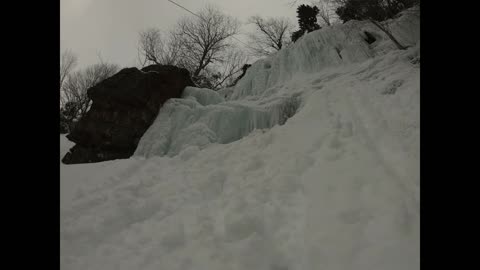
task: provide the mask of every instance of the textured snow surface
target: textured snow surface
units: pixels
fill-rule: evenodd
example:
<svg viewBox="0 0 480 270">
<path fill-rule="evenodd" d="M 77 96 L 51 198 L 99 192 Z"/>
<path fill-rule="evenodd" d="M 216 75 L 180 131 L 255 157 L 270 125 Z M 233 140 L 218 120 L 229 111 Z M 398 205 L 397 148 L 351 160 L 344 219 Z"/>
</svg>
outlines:
<svg viewBox="0 0 480 270">
<path fill-rule="evenodd" d="M 242 269 L 289 270 L 337 269 L 368 270 L 404 270 L 419 269 L 419 168 L 420 104 L 418 19 L 401 17 L 391 24 L 402 41 L 412 47 L 405 51 L 399 51 L 373 27 L 364 22 L 354 22 L 310 33 L 290 47 L 252 65 L 237 86 L 217 92 L 191 87 L 186 89 L 183 99 L 172 99 L 164 105 L 154 123 L 142 138 L 135 156 L 129 159 L 78 165 L 61 165 L 61 269 L 161 269 L 238 270 Z M 376 42 L 370 45 L 361 38 L 364 30 L 378 37 Z M 72 144 L 61 135 L 62 150 Z M 340 48 L 341 59 L 335 48 Z"/>
</svg>

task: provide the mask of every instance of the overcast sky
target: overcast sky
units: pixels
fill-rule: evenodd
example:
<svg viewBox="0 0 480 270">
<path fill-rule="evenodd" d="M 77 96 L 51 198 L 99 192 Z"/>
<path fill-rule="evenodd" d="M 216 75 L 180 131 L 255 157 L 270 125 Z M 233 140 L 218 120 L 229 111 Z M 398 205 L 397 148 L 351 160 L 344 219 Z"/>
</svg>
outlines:
<svg viewBox="0 0 480 270">
<path fill-rule="evenodd" d="M 148 27 L 158 27 L 163 30 L 167 30 L 174 25 L 177 20 L 183 16 L 192 15 L 183 10 L 166 0 L 61 0 L 61 20 L 60 24 L 61 32 L 61 50 L 69 49 L 76 53 L 79 59 L 79 68 L 98 62 L 98 53 L 102 56 L 103 60 L 121 65 L 122 67 L 135 66 L 137 57 L 138 32 Z M 267 17 L 286 16 L 296 24 L 296 8 L 289 5 L 290 0 L 172 0 L 196 13 L 208 3 L 215 4 L 225 13 L 237 18 L 243 23 L 252 15 L 259 15 Z M 243 28 L 245 32 L 249 28 Z"/>
</svg>

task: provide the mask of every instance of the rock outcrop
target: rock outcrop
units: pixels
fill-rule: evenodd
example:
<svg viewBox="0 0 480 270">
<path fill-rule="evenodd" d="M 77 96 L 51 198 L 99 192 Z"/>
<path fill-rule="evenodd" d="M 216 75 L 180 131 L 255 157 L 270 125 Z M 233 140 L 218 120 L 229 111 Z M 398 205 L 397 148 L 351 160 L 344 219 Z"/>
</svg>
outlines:
<svg viewBox="0 0 480 270">
<path fill-rule="evenodd" d="M 187 70 L 173 66 L 159 65 L 152 65 L 139 70 L 135 68 L 126 68 L 88 90 L 88 95 L 93 102 L 90 110 L 76 125 L 67 138 L 77 144 L 63 157 L 62 162 L 66 164 L 97 162 L 116 159 L 128 158 L 133 154 L 141 137 L 155 119 L 163 103 L 170 98 L 180 98 L 185 87 L 194 85 Z"/>
</svg>

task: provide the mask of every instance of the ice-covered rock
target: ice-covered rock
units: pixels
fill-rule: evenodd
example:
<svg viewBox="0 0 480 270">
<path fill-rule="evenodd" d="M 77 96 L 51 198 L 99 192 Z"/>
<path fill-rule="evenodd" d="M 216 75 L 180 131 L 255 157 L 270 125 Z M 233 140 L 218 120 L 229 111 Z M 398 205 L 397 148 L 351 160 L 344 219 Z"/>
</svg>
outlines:
<svg viewBox="0 0 480 270">
<path fill-rule="evenodd" d="M 361 62 L 396 48 L 384 33 L 373 24 L 366 21 L 351 21 L 344 24 L 324 28 L 301 37 L 299 41 L 269 57 L 258 61 L 246 70 L 246 74 L 235 86 L 215 91 L 203 88 L 187 87 L 184 91 L 182 99 L 172 99 L 162 107 L 155 121 L 141 139 L 134 155 L 138 156 L 167 155 L 172 157 L 188 146 L 196 146 L 203 148 L 212 143 L 229 143 L 245 136 L 255 129 L 263 129 L 284 124 L 287 118 L 292 116 L 301 102 L 301 96 L 297 94 L 300 90 L 284 87 L 284 83 L 295 79 L 302 80 L 302 76 L 327 69 Z M 389 23 L 393 33 L 397 34 L 400 42 L 410 45 L 415 44 L 419 39 L 419 18 L 411 12 Z M 375 42 L 368 41 L 368 36 L 374 36 Z"/>
<path fill-rule="evenodd" d="M 198 88 L 189 86 L 185 88 L 183 93 L 182 98 L 188 99 L 192 99 L 199 103 L 201 105 L 205 106 L 213 104 L 217 104 L 224 101 L 224 98 L 218 93 L 217 92 L 210 89 L 204 88 Z"/>
<path fill-rule="evenodd" d="M 233 89 L 229 99 L 237 100 L 253 95 L 262 95 L 265 90 L 288 81 L 299 74 L 303 75 L 342 65 L 357 63 L 382 54 L 396 47 L 386 34 L 373 24 L 367 21 L 350 21 L 344 24 L 327 27 L 309 33 L 303 36 L 297 42 L 269 57 L 255 62 L 247 71 L 245 77 L 241 79 Z M 414 45 L 420 40 L 419 29 L 420 18 L 412 11 L 397 19 L 388 22 L 389 28 L 401 43 L 409 46 Z M 366 32 L 373 36 L 377 39 L 372 45 L 367 42 Z"/>
<path fill-rule="evenodd" d="M 277 124 L 283 125 L 286 120 L 294 114 L 300 104 L 300 98 L 296 95 L 271 98 L 270 100 L 256 101 L 238 101 L 220 102 L 224 99 L 213 90 L 191 87 L 186 87 L 183 99 L 171 99 L 163 105 L 156 120 L 143 136 L 134 155 L 149 157 L 155 155 L 161 156 L 165 155 L 173 156 L 190 146 L 197 146 L 202 148 L 212 143 L 229 143 L 244 137 L 253 130 L 270 128 Z"/>
</svg>

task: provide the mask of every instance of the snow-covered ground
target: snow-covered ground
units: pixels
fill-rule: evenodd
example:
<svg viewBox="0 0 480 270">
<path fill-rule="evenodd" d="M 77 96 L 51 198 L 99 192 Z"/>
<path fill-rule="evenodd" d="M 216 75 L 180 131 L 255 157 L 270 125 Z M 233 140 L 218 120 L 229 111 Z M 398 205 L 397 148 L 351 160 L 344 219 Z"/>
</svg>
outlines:
<svg viewBox="0 0 480 270">
<path fill-rule="evenodd" d="M 384 35 L 367 22 L 352 22 L 310 33 L 292 46 L 268 58 L 254 63 L 236 87 L 215 92 L 192 87 L 185 90 L 184 99 L 172 99 L 162 108 L 156 120 L 141 140 L 133 158 L 92 164 L 61 165 L 61 269 L 155 269 L 238 270 L 242 269 L 289 270 L 337 269 L 374 270 L 404 270 L 419 269 L 419 139 L 420 135 L 419 106 L 420 83 L 419 20 L 410 14 L 392 22 L 393 31 L 403 43 L 412 47 L 405 51 L 398 51 Z M 363 41 L 363 30 L 377 36 L 377 41 L 370 45 Z M 61 135 L 61 155 L 72 145 Z"/>
</svg>

